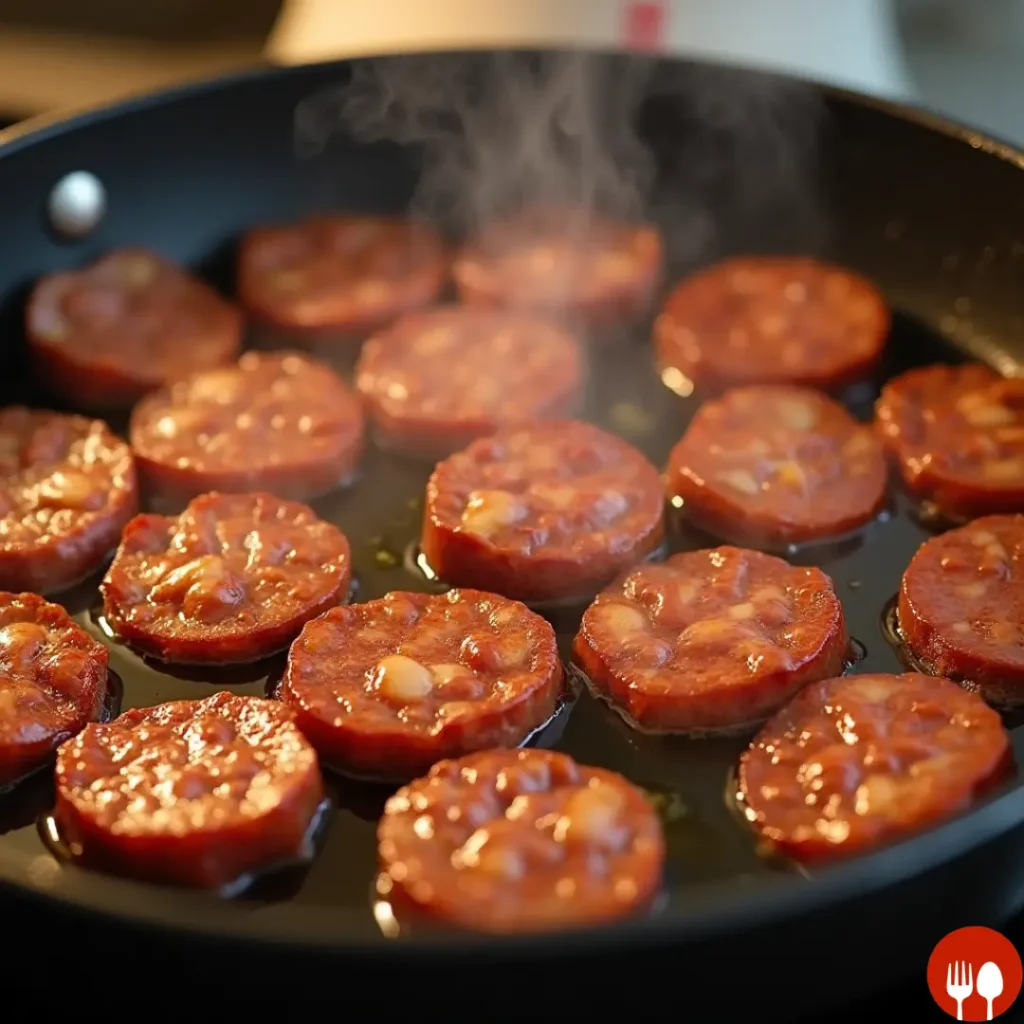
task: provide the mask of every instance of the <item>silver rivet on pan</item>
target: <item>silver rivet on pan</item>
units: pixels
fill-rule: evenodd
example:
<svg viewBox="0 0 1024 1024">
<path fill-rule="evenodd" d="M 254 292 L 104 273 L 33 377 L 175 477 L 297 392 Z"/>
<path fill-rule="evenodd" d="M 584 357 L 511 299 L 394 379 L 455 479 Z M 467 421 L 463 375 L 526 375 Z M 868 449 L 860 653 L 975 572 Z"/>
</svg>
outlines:
<svg viewBox="0 0 1024 1024">
<path fill-rule="evenodd" d="M 101 221 L 106 211 L 106 193 L 103 185 L 95 175 L 86 171 L 76 171 L 67 174 L 55 185 L 49 197 L 48 212 L 51 224 L 58 233 L 73 238 L 81 238 L 93 230 Z"/>
</svg>

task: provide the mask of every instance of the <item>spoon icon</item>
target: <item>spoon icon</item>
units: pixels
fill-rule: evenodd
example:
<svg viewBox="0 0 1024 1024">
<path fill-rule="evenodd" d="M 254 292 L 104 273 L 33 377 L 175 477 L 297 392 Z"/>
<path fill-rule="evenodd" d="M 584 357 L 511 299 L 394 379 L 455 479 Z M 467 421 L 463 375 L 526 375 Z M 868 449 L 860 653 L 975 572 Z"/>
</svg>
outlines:
<svg viewBox="0 0 1024 1024">
<path fill-rule="evenodd" d="M 976 982 L 976 993 L 986 1000 L 988 1008 L 987 1020 L 993 1020 L 993 1000 L 999 997 L 1003 992 L 1003 977 L 1000 969 L 994 962 L 986 961 L 978 971 Z"/>
</svg>

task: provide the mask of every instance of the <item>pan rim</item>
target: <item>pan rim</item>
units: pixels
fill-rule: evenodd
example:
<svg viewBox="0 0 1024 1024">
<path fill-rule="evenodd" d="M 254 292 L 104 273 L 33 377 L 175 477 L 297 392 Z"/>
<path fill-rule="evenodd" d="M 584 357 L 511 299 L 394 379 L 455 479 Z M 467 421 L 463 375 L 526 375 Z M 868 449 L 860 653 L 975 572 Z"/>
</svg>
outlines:
<svg viewBox="0 0 1024 1024">
<path fill-rule="evenodd" d="M 92 914 L 145 930 L 168 930 L 197 939 L 230 940 L 262 947 L 384 957 L 400 962 L 433 953 L 485 960 L 494 957 L 534 960 L 546 939 L 557 942 L 563 956 L 629 945 L 635 948 L 662 944 L 706 942 L 724 933 L 777 926 L 797 917 L 827 911 L 852 899 L 875 893 L 954 861 L 1024 823 L 1024 783 L 1015 788 L 929 830 L 895 844 L 825 868 L 800 881 L 785 875 L 751 893 L 726 880 L 706 887 L 698 909 L 673 908 L 654 916 L 541 935 L 479 935 L 472 933 L 431 933 L 395 941 L 374 930 L 359 935 L 351 925 L 355 911 L 286 905 L 283 912 L 241 914 L 237 906 L 203 894 L 94 873 L 62 864 L 58 873 L 33 871 L 32 861 L 0 846 L 0 889 L 61 910 Z"/>
<path fill-rule="evenodd" d="M 262 64 L 161 89 L 146 90 L 114 103 L 103 103 L 39 114 L 0 130 L 0 156 L 5 156 L 53 136 L 130 113 L 141 112 L 154 105 L 218 91 L 256 80 L 299 77 L 336 68 L 340 69 L 356 61 L 412 55 L 412 51 L 383 51 L 329 60 L 292 65 Z M 669 57 L 658 57 L 665 60 L 697 67 L 716 67 L 781 81 L 804 82 L 828 97 L 884 113 L 891 117 L 947 136 L 1024 169 L 1024 146 L 1016 145 L 996 135 L 922 105 L 875 96 L 843 87 L 726 62 Z M 431 52 L 439 55 L 475 52 L 571 52 L 623 54 L 627 51 L 609 47 L 536 46 L 509 46 L 500 51 L 492 47 L 445 47 Z"/>
<path fill-rule="evenodd" d="M 492 957 L 533 959 L 549 946 L 541 936 L 430 935 L 394 942 L 379 933 L 352 927 L 352 912 L 293 906 L 280 913 L 240 913 L 238 907 L 192 894 L 70 868 L 44 874 L 35 869 L 34 857 L 0 847 L 0 895 L 18 895 L 58 910 L 84 912 L 148 930 L 169 930 L 198 939 L 227 939 L 243 944 L 390 958 L 394 961 L 455 953 L 479 961 Z M 1018 786 L 932 829 L 885 848 L 828 868 L 801 882 L 785 877 L 752 893 L 724 881 L 708 887 L 698 906 L 675 907 L 654 917 L 620 922 L 594 929 L 560 932 L 552 936 L 564 956 L 607 949 L 629 942 L 639 945 L 705 941 L 723 933 L 777 925 L 805 914 L 818 913 L 950 863 L 1024 823 L 1024 779 Z M 259 66 L 76 111 L 40 115 L 0 132 L 0 159 L 69 132 L 166 103 L 211 94 L 250 82 L 298 78 L 340 70 L 355 60 L 402 55 L 381 53 L 291 66 Z M 874 97 L 836 86 L 810 83 L 826 97 L 949 137 L 1024 171 L 1024 149 L 940 114 L 904 102 Z M 622 52 L 594 47 L 512 46 L 505 52 Z M 494 48 L 449 47 L 435 52 L 455 54 Z M 790 75 L 736 68 L 769 78 L 793 80 Z M 666 58 L 693 66 L 710 66 L 710 62 Z"/>
</svg>

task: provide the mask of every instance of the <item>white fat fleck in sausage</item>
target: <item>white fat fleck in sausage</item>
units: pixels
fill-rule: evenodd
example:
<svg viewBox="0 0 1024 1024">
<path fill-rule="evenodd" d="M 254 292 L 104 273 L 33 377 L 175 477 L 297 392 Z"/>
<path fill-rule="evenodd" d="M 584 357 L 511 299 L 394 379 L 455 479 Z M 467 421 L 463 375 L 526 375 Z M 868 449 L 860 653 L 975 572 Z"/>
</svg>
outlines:
<svg viewBox="0 0 1024 1024">
<path fill-rule="evenodd" d="M 461 520 L 461 531 L 487 539 L 504 528 L 521 521 L 527 516 L 527 510 L 523 503 L 509 492 L 497 491 L 475 491 L 471 493 Z"/>
<path fill-rule="evenodd" d="M 435 685 L 441 687 L 448 685 L 455 681 L 475 675 L 470 669 L 460 663 L 443 663 L 429 666 L 429 670 Z"/>
<path fill-rule="evenodd" d="M 624 638 L 634 633 L 645 629 L 648 625 L 646 617 L 637 609 L 624 604 L 616 603 L 600 604 L 595 611 L 602 626 L 607 629 L 617 638 Z"/>
<path fill-rule="evenodd" d="M 222 578 L 227 571 L 222 559 L 215 555 L 208 554 L 197 557 L 173 569 L 152 589 L 151 596 L 154 601 L 160 602 L 178 599 L 194 584 L 200 581 L 213 581 Z"/>
<path fill-rule="evenodd" d="M 682 644 L 693 643 L 718 643 L 729 637 L 740 637 L 748 635 L 746 628 L 733 618 L 717 617 L 694 622 L 685 628 L 679 636 L 678 642 Z"/>
<path fill-rule="evenodd" d="M 434 681 L 431 671 L 419 662 L 402 655 L 392 655 L 382 659 L 374 668 L 371 683 L 374 689 L 387 698 L 403 702 L 411 702 L 421 700 L 433 691 Z"/>
<path fill-rule="evenodd" d="M 779 400 L 775 406 L 776 410 L 786 427 L 795 430 L 812 430 L 817 420 L 816 410 L 810 402 L 792 397 L 786 397 Z"/>
<path fill-rule="evenodd" d="M 1016 417 L 1015 413 L 998 402 L 991 401 L 984 392 L 969 392 L 956 401 L 956 409 L 970 425 L 981 428 L 1003 426 L 1009 425 L 1015 421 Z"/>
<path fill-rule="evenodd" d="M 562 842 L 574 842 L 613 847 L 619 843 L 621 835 L 621 815 L 625 805 L 625 797 L 618 789 L 595 780 L 595 783 L 573 794 L 567 802 L 563 814 L 556 825 L 554 835 L 556 840 Z"/>
<path fill-rule="evenodd" d="M 891 696 L 897 683 L 892 682 L 888 679 L 876 677 L 866 677 L 858 680 L 851 684 L 851 689 L 861 699 L 871 702 L 883 702 Z"/>
<path fill-rule="evenodd" d="M 720 474 L 719 479 L 732 488 L 742 493 L 751 495 L 756 494 L 760 491 L 760 486 L 755 478 L 749 471 L 741 469 L 733 469 Z"/>
<path fill-rule="evenodd" d="M 12 622 L 0 629 L 0 658 L 26 663 L 36 657 L 44 647 L 49 635 L 45 628 L 33 622 Z"/>
<path fill-rule="evenodd" d="M 58 470 L 39 485 L 37 493 L 41 504 L 58 506 L 75 509 L 85 509 L 93 500 L 97 492 L 96 483 L 85 473 L 73 470 Z"/>
<path fill-rule="evenodd" d="M 801 491 L 806 491 L 808 483 L 808 476 L 803 466 L 795 461 L 784 461 L 776 465 L 775 471 L 779 480 L 788 486 Z"/>
<path fill-rule="evenodd" d="M 188 396 L 191 401 L 230 404 L 238 399 L 245 386 L 244 374 L 233 368 L 220 370 L 208 370 L 198 375 L 189 382 Z"/>
<path fill-rule="evenodd" d="M 728 610 L 728 614 L 731 619 L 738 621 L 746 621 L 754 618 L 756 614 L 756 610 L 754 604 L 750 602 L 745 602 L 731 606 Z"/>
<path fill-rule="evenodd" d="M 534 498 L 538 498 L 559 510 L 570 508 L 577 501 L 578 493 L 575 488 L 563 485 L 539 482 L 532 488 L 531 492 Z"/>
</svg>

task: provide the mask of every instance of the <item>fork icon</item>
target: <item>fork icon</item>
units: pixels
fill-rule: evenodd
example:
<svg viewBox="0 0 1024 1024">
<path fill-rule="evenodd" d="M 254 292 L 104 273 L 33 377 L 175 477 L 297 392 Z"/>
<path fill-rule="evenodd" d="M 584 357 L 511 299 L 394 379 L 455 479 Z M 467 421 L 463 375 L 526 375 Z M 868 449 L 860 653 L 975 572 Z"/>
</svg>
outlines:
<svg viewBox="0 0 1024 1024">
<path fill-rule="evenodd" d="M 953 961 L 947 965 L 946 993 L 957 1003 L 957 1020 L 963 1020 L 963 1001 L 973 993 L 973 966 L 969 963 L 963 961 L 957 962 Z"/>
</svg>

